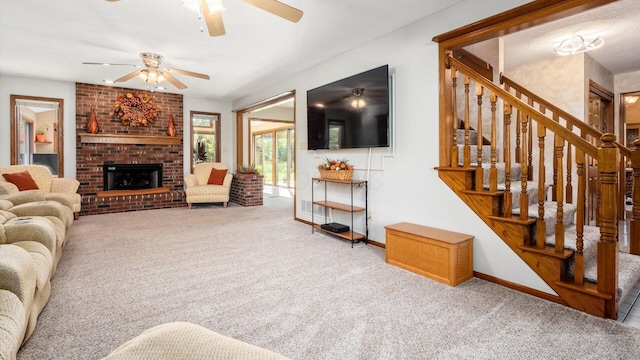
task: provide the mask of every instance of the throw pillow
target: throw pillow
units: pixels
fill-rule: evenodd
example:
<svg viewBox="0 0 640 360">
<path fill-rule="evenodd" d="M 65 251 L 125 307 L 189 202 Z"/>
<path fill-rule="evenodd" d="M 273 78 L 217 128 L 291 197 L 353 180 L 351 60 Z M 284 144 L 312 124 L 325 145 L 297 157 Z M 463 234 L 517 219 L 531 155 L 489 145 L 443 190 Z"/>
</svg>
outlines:
<svg viewBox="0 0 640 360">
<path fill-rule="evenodd" d="M 19 191 L 30 190 L 35 190 L 39 189 L 37 185 L 33 179 L 28 171 L 19 172 L 8 174 L 2 174 L 7 181 L 12 183 L 18 187 Z"/>
<path fill-rule="evenodd" d="M 222 185 L 225 177 L 227 173 L 227 169 L 220 169 L 212 168 L 211 171 L 207 184 Z"/>
</svg>

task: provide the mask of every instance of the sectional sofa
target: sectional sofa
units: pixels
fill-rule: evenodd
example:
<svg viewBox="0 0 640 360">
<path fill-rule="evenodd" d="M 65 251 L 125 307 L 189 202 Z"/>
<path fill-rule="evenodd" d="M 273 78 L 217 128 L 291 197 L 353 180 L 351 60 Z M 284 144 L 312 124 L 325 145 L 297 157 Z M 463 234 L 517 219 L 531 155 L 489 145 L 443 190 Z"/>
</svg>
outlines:
<svg viewBox="0 0 640 360">
<path fill-rule="evenodd" d="M 71 208 L 56 201 L 45 200 L 45 195 L 39 190 L 30 190 L 11 195 L 0 195 L 0 359 L 15 359 L 18 350 L 34 331 L 38 316 L 48 301 L 51 290 L 51 280 L 55 273 L 65 245 L 69 237 L 71 225 L 75 219 Z"/>
</svg>

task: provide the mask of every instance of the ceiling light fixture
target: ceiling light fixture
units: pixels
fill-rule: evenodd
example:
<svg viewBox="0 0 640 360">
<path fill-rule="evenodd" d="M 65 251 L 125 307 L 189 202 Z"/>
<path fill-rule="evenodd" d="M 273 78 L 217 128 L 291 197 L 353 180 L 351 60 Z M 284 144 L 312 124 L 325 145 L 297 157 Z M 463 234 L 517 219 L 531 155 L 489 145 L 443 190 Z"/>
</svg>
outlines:
<svg viewBox="0 0 640 360">
<path fill-rule="evenodd" d="M 625 99 L 625 104 L 628 105 L 632 105 L 636 103 L 639 98 L 639 96 L 626 96 Z"/>
<path fill-rule="evenodd" d="M 356 108 L 360 109 L 366 106 L 365 102 L 362 98 L 363 93 L 365 89 L 363 88 L 356 88 L 352 89 L 352 94 L 354 98 L 351 103 L 352 108 Z"/>
<path fill-rule="evenodd" d="M 554 51 L 561 55 L 571 55 L 580 53 L 592 50 L 599 48 L 604 44 L 604 40 L 601 38 L 596 36 L 595 38 L 586 38 L 580 35 L 575 35 L 571 37 L 563 40 L 558 45 L 554 47 Z"/>
<path fill-rule="evenodd" d="M 210 15 L 221 13 L 226 10 L 222 4 L 222 0 L 205 0 L 206 3 L 209 10 Z M 201 16 L 202 6 L 202 0 L 182 0 L 182 5 L 188 9 L 197 13 Z"/>
<path fill-rule="evenodd" d="M 140 71 L 140 72 L 137 76 L 139 79 L 146 83 L 154 85 L 156 84 L 160 84 L 166 81 L 166 78 L 165 78 L 163 73 L 162 72 L 155 69 L 144 69 Z"/>
</svg>

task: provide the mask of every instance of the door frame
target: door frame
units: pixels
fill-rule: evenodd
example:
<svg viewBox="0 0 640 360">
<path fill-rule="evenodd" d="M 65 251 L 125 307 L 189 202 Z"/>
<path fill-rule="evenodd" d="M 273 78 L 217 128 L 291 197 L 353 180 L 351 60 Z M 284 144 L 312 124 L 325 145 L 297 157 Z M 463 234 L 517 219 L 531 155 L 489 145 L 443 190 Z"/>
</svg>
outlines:
<svg viewBox="0 0 640 360">
<path fill-rule="evenodd" d="M 34 96 L 10 94 L 10 165 L 17 165 L 19 161 L 18 141 L 19 133 L 19 119 L 17 119 L 16 105 L 18 100 L 27 100 L 53 102 L 58 104 L 57 115 L 57 125 L 54 126 L 54 141 L 56 148 L 56 152 L 58 155 L 58 177 L 64 177 L 64 134 L 63 130 L 64 126 L 64 99 L 60 98 L 39 97 Z"/>
</svg>

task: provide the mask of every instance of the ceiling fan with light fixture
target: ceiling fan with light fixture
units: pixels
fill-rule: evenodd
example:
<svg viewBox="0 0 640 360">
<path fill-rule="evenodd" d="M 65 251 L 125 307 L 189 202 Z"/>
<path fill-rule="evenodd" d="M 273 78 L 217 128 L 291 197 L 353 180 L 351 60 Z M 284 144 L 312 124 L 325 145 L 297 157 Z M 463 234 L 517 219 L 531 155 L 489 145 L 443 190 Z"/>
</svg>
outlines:
<svg viewBox="0 0 640 360">
<path fill-rule="evenodd" d="M 114 82 L 125 82 L 137 77 L 142 81 L 150 85 L 157 85 L 167 81 L 179 89 L 187 89 L 186 85 L 174 77 L 172 74 L 178 74 L 195 77 L 202 79 L 209 80 L 209 75 L 183 70 L 165 67 L 162 66 L 162 56 L 155 53 L 146 52 L 139 54 L 144 64 L 142 65 L 121 64 L 109 63 L 83 62 L 83 64 L 90 65 L 132 66 L 142 68 L 116 79 Z"/>
<path fill-rule="evenodd" d="M 226 33 L 222 17 L 222 14 L 225 10 L 221 0 L 181 0 L 184 7 L 199 14 L 199 19 L 204 19 L 210 36 L 220 36 Z M 303 17 L 303 12 L 300 10 L 275 0 L 240 0 L 242 1 L 278 16 L 292 22 L 296 23 Z M 120 0 L 105 0 L 111 2 L 115 2 Z"/>
</svg>

